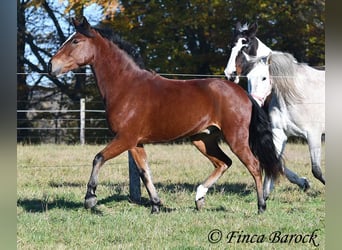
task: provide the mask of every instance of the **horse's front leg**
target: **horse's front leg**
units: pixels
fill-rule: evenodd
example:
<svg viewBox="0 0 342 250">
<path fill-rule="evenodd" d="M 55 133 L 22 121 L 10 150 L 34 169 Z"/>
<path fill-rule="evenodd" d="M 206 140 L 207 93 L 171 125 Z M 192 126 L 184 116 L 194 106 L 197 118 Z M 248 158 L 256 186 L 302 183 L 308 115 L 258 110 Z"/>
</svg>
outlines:
<svg viewBox="0 0 342 250">
<path fill-rule="evenodd" d="M 272 129 L 273 135 L 273 139 L 278 155 L 282 156 L 285 149 L 286 144 L 288 138 L 284 131 L 284 129 L 276 127 Z M 292 183 L 296 184 L 305 191 L 310 188 L 310 184 L 307 179 L 306 177 L 299 177 L 296 173 L 292 171 L 284 165 L 284 173 L 287 179 Z M 274 184 L 272 179 L 267 179 L 265 176 L 264 185 L 264 195 L 266 200 L 268 198 L 270 193 L 274 187 Z"/>
<path fill-rule="evenodd" d="M 91 208 L 95 206 L 97 202 L 96 194 L 95 193 L 98 182 L 98 178 L 99 170 L 104 163 L 105 162 L 103 157 L 101 153 L 98 153 L 95 157 L 93 161 L 93 166 L 89 181 L 88 180 L 87 188 L 87 192 L 86 192 L 84 205 L 86 209 L 87 209 Z"/>
<path fill-rule="evenodd" d="M 281 157 L 284 151 L 286 145 L 287 139 L 287 137 L 282 128 L 272 128 L 273 137 L 273 141 L 276 148 L 278 158 L 279 156 Z M 271 177 L 265 176 L 264 179 L 263 187 L 264 193 L 264 199 L 267 200 L 271 192 L 274 188 L 274 181 Z"/>
<path fill-rule="evenodd" d="M 93 161 L 93 165 L 91 173 L 90 178 L 87 185 L 87 192 L 86 192 L 84 205 L 87 209 L 91 208 L 95 206 L 97 202 L 96 194 L 95 193 L 98 183 L 98 177 L 100 168 L 101 168 L 106 161 L 117 156 L 129 148 L 125 142 L 123 141 L 125 140 L 121 140 L 114 138 L 106 147 L 106 148 L 96 155 Z"/>
<path fill-rule="evenodd" d="M 162 203 L 158 195 L 155 187 L 152 180 L 152 176 L 151 175 L 149 166 L 147 162 L 147 156 L 145 151 L 143 147 L 143 145 L 139 145 L 130 150 L 130 152 L 138 168 L 139 173 L 142 180 L 146 188 L 149 195 L 152 206 L 151 214 L 152 213 L 159 213 L 160 207 Z"/>
</svg>

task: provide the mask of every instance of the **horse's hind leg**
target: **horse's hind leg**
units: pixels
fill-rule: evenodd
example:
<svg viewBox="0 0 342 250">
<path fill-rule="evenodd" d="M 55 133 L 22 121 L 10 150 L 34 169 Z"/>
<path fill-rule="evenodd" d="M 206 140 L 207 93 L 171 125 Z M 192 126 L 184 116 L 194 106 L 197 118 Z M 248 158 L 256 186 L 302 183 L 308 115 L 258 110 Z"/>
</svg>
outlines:
<svg viewBox="0 0 342 250">
<path fill-rule="evenodd" d="M 256 158 L 251 151 L 248 141 L 248 128 L 244 129 L 241 125 L 238 131 L 233 131 L 227 130 L 225 131 L 230 131 L 228 134 L 224 134 L 226 141 L 230 147 L 232 151 L 240 160 L 247 168 L 251 175 L 252 175 L 256 185 L 257 192 L 258 208 L 258 212 L 261 213 L 266 210 L 266 204 L 263 193 L 262 170 L 259 162 Z M 239 139 L 235 137 L 237 133 L 240 135 Z"/>
<path fill-rule="evenodd" d="M 313 134 L 309 133 L 308 138 L 307 137 L 309 147 L 311 162 L 312 167 L 312 171 L 313 175 L 325 185 L 325 179 L 323 176 L 320 165 L 321 161 L 321 134 L 319 133 Z"/>
<path fill-rule="evenodd" d="M 282 156 L 287 142 L 287 137 L 283 129 L 279 128 L 274 128 L 272 129 L 273 135 L 273 141 L 276 147 L 276 148 L 278 155 Z M 305 191 L 310 188 L 310 185 L 306 177 L 299 177 L 296 173 L 292 171 L 284 165 L 284 173 L 286 177 L 291 183 L 296 184 Z M 266 200 L 269 196 L 274 187 L 274 181 L 269 177 L 265 176 L 264 181 L 264 197 Z"/>
<path fill-rule="evenodd" d="M 146 153 L 142 145 L 140 145 L 130 150 L 132 156 L 136 163 L 141 178 L 146 188 L 150 198 L 150 200 L 152 204 L 152 208 L 151 213 L 157 213 L 159 212 L 159 208 L 162 204 L 160 198 L 159 198 L 154 185 L 152 181 L 152 178 L 150 172 L 149 166 L 148 166 Z"/>
<path fill-rule="evenodd" d="M 214 164 L 215 168 L 213 172 L 205 181 L 205 182 L 198 186 L 195 199 L 196 207 L 199 211 L 203 207 L 204 203 L 204 197 L 207 191 L 222 175 L 231 165 L 232 163 L 231 159 L 219 148 L 218 143 L 217 135 L 197 135 L 196 138 L 192 138 L 192 142 L 197 148 L 201 152 Z"/>
</svg>

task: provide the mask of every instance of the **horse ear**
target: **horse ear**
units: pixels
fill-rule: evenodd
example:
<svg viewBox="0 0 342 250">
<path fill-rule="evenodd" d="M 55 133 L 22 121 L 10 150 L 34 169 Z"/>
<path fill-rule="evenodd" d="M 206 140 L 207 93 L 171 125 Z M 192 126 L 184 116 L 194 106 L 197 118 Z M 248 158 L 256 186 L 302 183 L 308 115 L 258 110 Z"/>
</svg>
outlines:
<svg viewBox="0 0 342 250">
<path fill-rule="evenodd" d="M 252 24 L 251 24 L 248 30 L 248 37 L 255 37 L 258 27 L 257 23 L 256 22 Z"/>
<path fill-rule="evenodd" d="M 94 37 L 94 35 L 92 31 L 92 29 L 86 18 L 83 15 L 81 23 L 79 22 L 74 19 L 73 20 L 73 21 L 76 31 L 88 37 Z"/>
<path fill-rule="evenodd" d="M 86 17 L 83 16 L 82 18 L 82 22 L 81 25 L 86 29 L 91 29 L 91 27 L 86 18 Z"/>
<path fill-rule="evenodd" d="M 261 59 L 264 64 L 269 64 L 268 61 L 269 60 L 269 56 L 264 56 L 266 57 L 262 57 Z"/>
<path fill-rule="evenodd" d="M 80 24 L 81 23 L 74 18 L 72 18 L 72 22 L 75 27 L 79 26 Z"/>
<path fill-rule="evenodd" d="M 235 28 L 238 32 L 241 28 L 241 23 L 239 22 L 238 21 L 235 27 Z"/>
<path fill-rule="evenodd" d="M 266 60 L 266 64 L 270 64 L 271 63 L 271 59 L 272 53 L 268 53 L 270 54 L 268 55 Z"/>
</svg>

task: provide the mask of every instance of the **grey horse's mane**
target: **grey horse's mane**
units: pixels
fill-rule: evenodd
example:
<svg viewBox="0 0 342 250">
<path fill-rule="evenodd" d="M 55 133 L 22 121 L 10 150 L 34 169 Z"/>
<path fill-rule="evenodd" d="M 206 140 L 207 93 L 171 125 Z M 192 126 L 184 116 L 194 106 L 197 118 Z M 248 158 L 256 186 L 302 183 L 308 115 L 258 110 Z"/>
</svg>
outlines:
<svg viewBox="0 0 342 250">
<path fill-rule="evenodd" d="M 289 105 L 300 102 L 303 98 L 297 85 L 297 67 L 305 66 L 305 64 L 299 64 L 295 58 L 290 54 L 281 52 L 273 51 L 271 55 L 270 55 L 268 59 L 270 75 L 272 81 L 273 89 L 276 95 L 282 97 L 287 105 Z"/>
</svg>

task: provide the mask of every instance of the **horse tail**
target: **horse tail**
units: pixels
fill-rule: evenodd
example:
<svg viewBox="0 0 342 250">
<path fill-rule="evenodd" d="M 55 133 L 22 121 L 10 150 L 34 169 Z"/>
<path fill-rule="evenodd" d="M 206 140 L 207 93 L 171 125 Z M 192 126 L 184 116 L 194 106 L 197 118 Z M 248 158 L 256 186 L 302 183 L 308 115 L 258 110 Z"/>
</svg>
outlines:
<svg viewBox="0 0 342 250">
<path fill-rule="evenodd" d="M 251 149 L 253 153 L 258 159 L 260 163 L 261 169 L 265 172 L 266 176 L 270 177 L 275 180 L 279 177 L 280 174 L 283 174 L 283 167 L 281 157 L 277 153 L 276 148 L 273 141 L 273 136 L 268 116 L 265 112 L 256 102 L 250 95 L 248 95 L 252 103 L 252 112 L 250 125 L 249 130 L 249 144 Z"/>
</svg>

